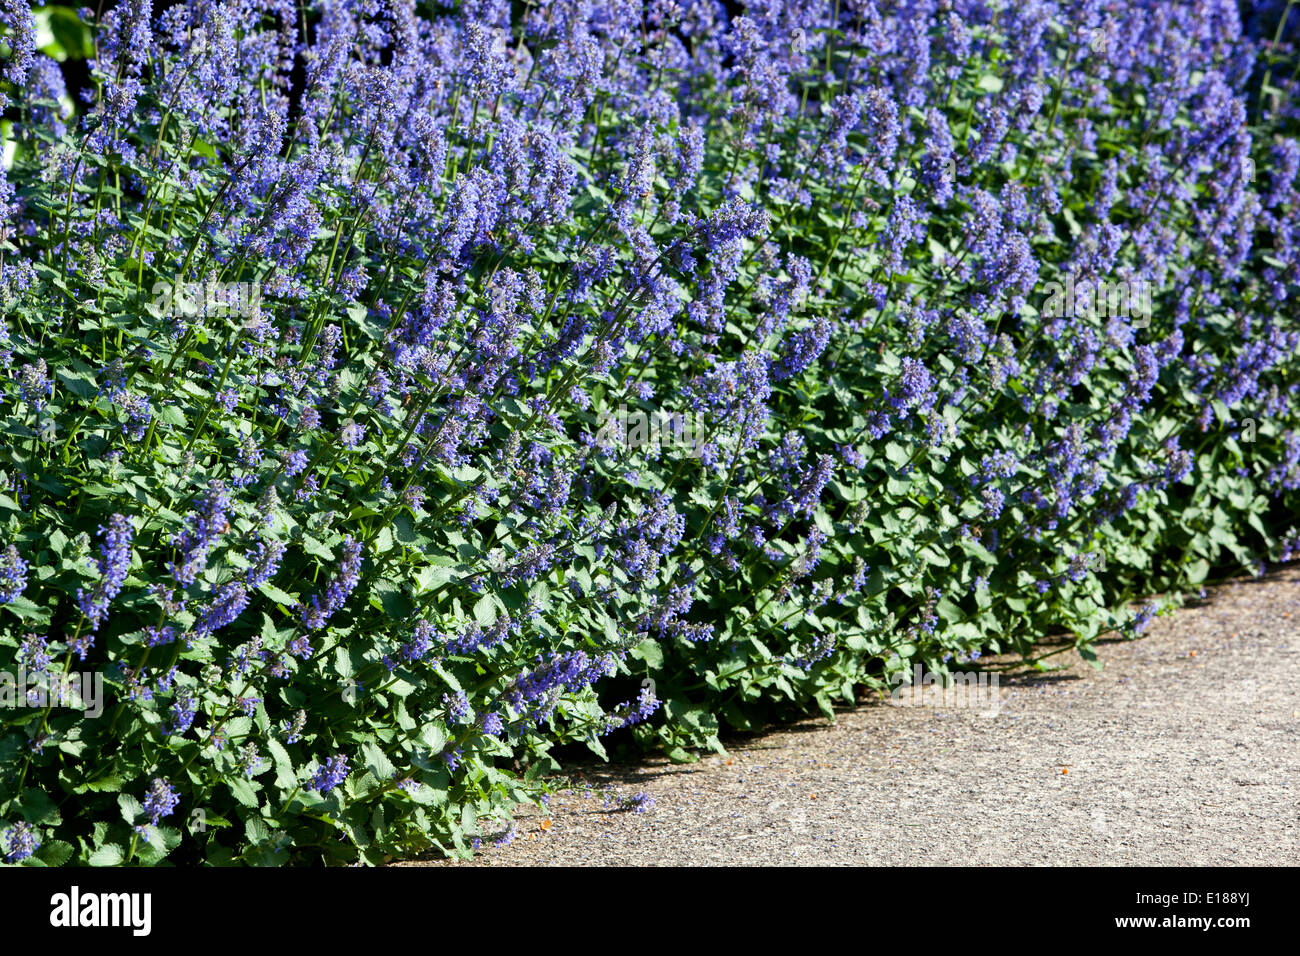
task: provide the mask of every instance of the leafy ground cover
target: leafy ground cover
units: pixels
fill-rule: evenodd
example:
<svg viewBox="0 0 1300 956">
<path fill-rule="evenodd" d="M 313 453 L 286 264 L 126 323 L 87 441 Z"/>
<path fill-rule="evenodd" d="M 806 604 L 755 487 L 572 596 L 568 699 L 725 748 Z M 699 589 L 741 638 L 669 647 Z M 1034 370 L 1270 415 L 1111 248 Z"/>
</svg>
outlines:
<svg viewBox="0 0 1300 956">
<path fill-rule="evenodd" d="M 1193 590 L 1210 575 L 1292 556 L 1300 485 L 1296 25 L 1292 3 L 909 0 L 613 3 L 184 1 L 159 13 L 135 0 L 96 15 L 0 0 L 5 166 L 0 185 L 0 428 L 0 696 L 0 851 L 11 864 L 370 862 L 434 848 L 467 855 L 515 802 L 544 798 L 556 746 L 624 739 L 686 761 L 719 744 L 720 731 L 853 700 L 918 665 L 946 674 L 992 650 L 1036 659 L 1035 641 L 1063 633 L 1086 659 L 1100 633 L 1138 634 L 1159 608 L 1142 595 Z M 90 80 L 67 88 L 79 56 Z"/>
</svg>

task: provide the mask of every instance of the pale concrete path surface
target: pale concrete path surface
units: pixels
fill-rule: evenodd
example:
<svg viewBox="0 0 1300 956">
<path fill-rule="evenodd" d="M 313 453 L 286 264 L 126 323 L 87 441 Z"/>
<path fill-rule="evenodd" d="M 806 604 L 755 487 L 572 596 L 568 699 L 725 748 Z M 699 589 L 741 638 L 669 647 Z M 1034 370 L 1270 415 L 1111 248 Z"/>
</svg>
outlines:
<svg viewBox="0 0 1300 956">
<path fill-rule="evenodd" d="M 728 745 L 730 754 L 683 766 L 655 758 L 631 766 L 592 764 L 568 769 L 582 788 L 556 795 L 545 810 L 521 808 L 513 838 L 506 846 L 486 839 L 474 861 L 453 865 L 1070 865 L 1294 865 L 1300 862 L 1300 568 L 1292 567 L 1259 580 L 1235 582 L 1213 590 L 1207 602 L 1152 621 L 1144 640 L 1099 644 L 1100 674 L 1069 652 L 1049 660 L 1073 665 L 1050 675 L 1033 671 L 1001 675 L 997 708 L 868 705 L 839 714 L 836 721 L 811 720 Z M 618 809 L 623 798 L 648 792 L 654 805 L 640 813 Z"/>
</svg>

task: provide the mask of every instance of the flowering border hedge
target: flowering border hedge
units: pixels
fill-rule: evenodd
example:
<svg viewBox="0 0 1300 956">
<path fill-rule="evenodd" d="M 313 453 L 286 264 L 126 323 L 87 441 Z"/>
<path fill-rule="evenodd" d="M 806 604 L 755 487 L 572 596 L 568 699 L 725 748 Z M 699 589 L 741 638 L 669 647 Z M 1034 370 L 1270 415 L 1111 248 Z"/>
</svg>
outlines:
<svg viewBox="0 0 1300 956">
<path fill-rule="evenodd" d="M 682 761 L 775 714 L 852 702 L 919 663 L 941 674 L 992 649 L 1044 663 L 1034 643 L 1055 632 L 1086 658 L 1100 633 L 1139 633 L 1156 608 L 1134 598 L 1192 588 L 1214 571 L 1291 557 L 1300 473 L 1300 335 L 1294 313 L 1300 216 L 1293 35 L 1262 6 L 1251 15 L 1278 28 L 1266 53 L 1229 2 L 753 2 L 733 16 L 712 1 L 473 3 L 430 14 L 405 1 L 188 0 L 153 20 L 140 0 L 59 27 L 92 49 L 90 89 L 68 91 L 44 29 L 25 4 L 0 0 L 7 163 L 0 189 L 0 422 L 0 669 L 14 676 L 0 719 L 0 849 L 11 864 L 378 862 L 431 847 L 465 855 L 520 801 L 544 796 L 554 746 L 626 732 Z"/>
</svg>

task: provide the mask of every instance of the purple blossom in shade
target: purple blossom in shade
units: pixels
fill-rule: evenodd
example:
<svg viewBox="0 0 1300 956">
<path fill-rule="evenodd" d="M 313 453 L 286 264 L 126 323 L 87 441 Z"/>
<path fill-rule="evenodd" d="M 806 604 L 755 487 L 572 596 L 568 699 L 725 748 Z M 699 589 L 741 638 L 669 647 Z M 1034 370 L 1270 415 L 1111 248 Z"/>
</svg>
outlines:
<svg viewBox="0 0 1300 956">
<path fill-rule="evenodd" d="M 10 51 L 0 70 L 0 77 L 12 84 L 20 93 L 25 86 L 36 55 L 36 29 L 31 6 L 22 0 L 0 0 L 0 26 L 6 27 L 5 38 Z M 7 102 L 7 98 L 0 94 L 0 108 Z"/>
<path fill-rule="evenodd" d="M 310 782 L 306 785 L 308 790 L 314 790 L 324 794 L 342 784 L 346 778 L 349 770 L 347 761 L 344 755 L 340 754 L 329 758 L 316 772 Z"/>
<path fill-rule="evenodd" d="M 163 645 L 172 643 L 175 639 L 175 629 L 168 623 L 161 627 L 144 627 L 144 647 L 149 648 L 159 648 Z"/>
<path fill-rule="evenodd" d="M 1180 481 L 1192 472 L 1194 468 L 1194 459 L 1191 452 L 1180 448 L 1179 440 L 1177 436 L 1171 438 L 1165 443 L 1164 449 L 1169 461 L 1166 467 L 1166 480 L 1175 483 Z"/>
<path fill-rule="evenodd" d="M 932 202 L 938 206 L 945 206 L 953 196 L 956 165 L 953 155 L 953 140 L 946 117 L 942 111 L 932 107 L 927 114 L 927 131 L 924 156 L 921 163 L 921 182 L 929 189 Z"/>
<path fill-rule="evenodd" d="M 5 847 L 5 861 L 9 864 L 15 864 L 31 857 L 39 848 L 41 844 L 36 831 L 32 824 L 25 821 L 20 821 L 6 830 L 3 836 Z"/>
<path fill-rule="evenodd" d="M 239 766 L 249 780 L 254 777 L 263 764 L 263 760 L 255 743 L 250 742 L 240 751 L 239 760 Z"/>
<path fill-rule="evenodd" d="M 211 479 L 206 490 L 187 517 L 185 530 L 180 533 L 174 542 L 174 546 L 180 553 L 180 558 L 171 564 L 172 577 L 181 585 L 191 585 L 206 567 L 209 553 L 220 537 L 228 528 L 227 513 L 231 506 L 223 483 L 217 479 Z"/>
<path fill-rule="evenodd" d="M 469 720 L 471 705 L 466 695 L 462 691 L 452 695 L 443 695 L 442 702 L 446 711 L 448 723 L 463 723 Z"/>
<path fill-rule="evenodd" d="M 1124 399 L 1124 408 L 1135 411 L 1147 403 L 1159 375 L 1160 367 L 1153 348 L 1149 345 L 1140 345 L 1135 348 L 1133 369 L 1129 378 L 1129 386 Z"/>
<path fill-rule="evenodd" d="M 295 477 L 304 471 L 307 467 L 309 463 L 309 458 L 306 451 L 300 449 L 287 452 L 283 457 L 284 473 L 289 477 Z"/>
<path fill-rule="evenodd" d="M 773 381 L 781 381 L 798 376 L 813 364 L 820 356 L 828 344 L 833 327 L 830 318 L 823 314 L 818 314 L 810 325 L 796 332 L 787 346 L 781 359 L 772 370 L 771 377 Z"/>
<path fill-rule="evenodd" d="M 267 672 L 273 677 L 277 679 L 285 679 L 289 676 L 290 672 L 283 653 L 272 653 L 269 659 L 270 662 L 267 667 Z"/>
<path fill-rule="evenodd" d="M 280 506 L 280 500 L 278 492 L 273 484 L 267 486 L 257 503 L 257 511 L 260 516 L 260 523 L 265 527 L 271 527 L 274 523 L 277 511 Z"/>
<path fill-rule="evenodd" d="M 191 727 L 197 713 L 197 703 L 192 694 L 186 693 L 181 693 L 176 696 L 171 707 L 171 719 L 165 730 L 167 735 L 184 735 Z"/>
<path fill-rule="evenodd" d="M 502 574 L 503 585 L 508 586 L 520 581 L 531 582 L 547 572 L 559 557 L 554 546 L 548 542 L 530 545 L 520 552 L 512 567 L 506 569 Z"/>
<path fill-rule="evenodd" d="M 267 583 L 276 574 L 286 549 L 286 544 L 273 539 L 258 541 L 254 548 L 243 553 L 250 566 L 245 573 L 245 582 L 248 587 L 255 588 Z"/>
<path fill-rule="evenodd" d="M 8 603 L 13 601 L 21 595 L 26 586 L 28 564 L 21 557 L 15 546 L 11 544 L 0 553 L 0 603 Z"/>
<path fill-rule="evenodd" d="M 800 483 L 792 492 L 788 506 L 781 509 L 790 514 L 802 513 L 810 516 L 819 504 L 823 490 L 834 472 L 834 457 L 828 454 L 819 455 L 813 467 L 806 471 Z"/>
<path fill-rule="evenodd" d="M 446 751 L 441 754 L 442 758 L 450 770 L 454 771 L 458 768 L 460 761 L 463 756 L 463 748 L 457 747 Z"/>
<path fill-rule="evenodd" d="M 613 673 L 616 665 L 612 654 L 594 658 L 582 651 L 566 651 L 547 657 L 537 655 L 534 668 L 518 676 L 502 694 L 503 700 L 528 722 L 536 725 L 550 717 L 564 693 L 578 691 L 589 687 L 601 677 Z"/>
<path fill-rule="evenodd" d="M 131 565 L 131 545 L 134 533 L 130 521 L 126 516 L 114 513 L 110 518 L 107 527 L 101 526 L 98 532 L 104 537 L 100 546 L 101 557 L 95 561 L 100 578 L 95 587 L 88 592 L 80 588 L 77 592 L 78 606 L 89 621 L 92 632 L 96 631 L 107 614 L 110 602 L 121 591 Z"/>
<path fill-rule="evenodd" d="M 402 492 L 402 500 L 404 504 L 414 512 L 419 512 L 427 495 L 425 488 L 420 485 L 412 485 Z"/>
<path fill-rule="evenodd" d="M 354 449 L 364 441 L 365 433 L 365 429 L 363 425 L 352 420 L 347 420 L 340 429 L 340 440 L 344 447 L 350 449 Z"/>
<path fill-rule="evenodd" d="M 20 395 L 36 414 L 45 409 L 47 399 L 53 395 L 53 379 L 48 373 L 48 369 L 44 359 L 38 359 L 35 363 L 25 365 L 19 370 L 18 379 Z"/>
<path fill-rule="evenodd" d="M 896 155 L 902 128 L 900 121 L 899 105 L 887 88 L 878 86 L 868 89 L 862 96 L 862 115 L 861 126 L 868 138 L 871 160 L 878 170 L 874 177 L 881 183 L 887 182 L 887 174 L 892 171 L 896 163 Z"/>
<path fill-rule="evenodd" d="M 1156 615 L 1158 608 L 1156 604 L 1146 604 L 1139 608 L 1132 621 L 1132 630 L 1135 635 L 1141 635 L 1146 629 L 1151 621 Z"/>
<path fill-rule="evenodd" d="M 52 658 L 48 650 L 48 636 L 27 633 L 23 638 L 19 648 L 19 658 L 23 664 L 24 668 L 30 672 L 38 673 L 46 671 L 52 662 Z"/>
<path fill-rule="evenodd" d="M 164 693 L 170 691 L 175 682 L 180 669 L 176 666 L 172 666 L 165 672 L 159 675 L 155 681 L 155 687 L 157 692 Z"/>
<path fill-rule="evenodd" d="M 138 670 L 128 667 L 119 665 L 126 690 L 126 694 L 129 700 L 133 701 L 140 700 L 153 700 L 153 688 L 148 685 L 148 667 L 142 667 Z"/>
<path fill-rule="evenodd" d="M 315 476 L 307 476 L 303 480 L 298 488 L 294 492 L 295 499 L 300 502 L 306 502 L 312 500 L 319 490 L 319 482 Z"/>
<path fill-rule="evenodd" d="M 150 788 L 146 793 L 143 802 L 143 812 L 148 816 L 150 825 L 156 826 L 161 818 L 171 815 L 180 802 L 179 796 L 169 782 L 161 778 L 155 778 Z M 137 826 L 137 831 L 142 831 L 144 826 Z"/>
<path fill-rule="evenodd" d="M 899 381 L 899 395 L 891 401 L 894 407 L 900 409 L 929 409 L 938 400 L 934 388 L 934 378 L 921 360 L 909 357 L 902 359 L 902 370 Z"/>
<path fill-rule="evenodd" d="M 282 725 L 282 730 L 287 744 L 293 744 L 299 741 L 306 724 L 307 716 L 305 710 L 298 710 L 292 719 L 285 720 Z"/>
<path fill-rule="evenodd" d="M 657 698 L 654 691 L 647 681 L 642 687 L 636 700 L 619 705 L 610 714 L 607 724 L 610 730 L 619 729 L 634 725 L 643 722 L 659 710 L 661 703 Z"/>
<path fill-rule="evenodd" d="M 263 640 L 259 635 L 239 646 L 230 655 L 228 665 L 233 676 L 243 678 L 257 661 L 264 660 L 268 654 L 262 647 Z"/>
<path fill-rule="evenodd" d="M 856 558 L 854 564 L 854 573 L 850 583 L 850 588 L 853 593 L 858 593 L 864 588 L 871 570 L 871 566 L 866 565 L 860 558 Z"/>
<path fill-rule="evenodd" d="M 1157 419 L 1195 420 L 1231 486 L 1273 497 L 1272 517 L 1292 511 L 1300 481 L 1294 301 L 1300 270 L 1300 87 L 1274 64 L 1278 97 L 1254 96 L 1271 60 L 1295 57 L 1295 10 L 1279 47 L 1269 45 L 1282 0 L 1192 3 L 927 0 L 817 4 L 659 0 L 653 3 L 322 3 L 305 34 L 292 4 L 181 3 L 155 16 L 143 0 L 111 4 L 95 37 L 95 91 L 67 90 L 58 64 L 39 53 L 31 5 L 0 0 L 0 102 L 22 147 L 0 181 L 0 298 L 22 310 L 51 299 L 49 263 L 81 300 L 115 285 L 125 258 L 162 277 L 193 266 L 206 291 L 202 315 L 170 315 L 125 341 L 94 320 L 66 328 L 89 367 L 106 360 L 100 396 L 81 395 L 80 371 L 19 323 L 0 323 L 0 411 L 32 432 L 35 462 L 51 425 L 81 421 L 106 441 L 63 435 L 90 482 L 145 501 L 175 539 L 138 541 L 145 573 L 170 583 L 129 615 L 106 549 L 73 646 L 81 656 L 117 622 L 165 661 L 198 637 L 219 636 L 234 680 L 260 670 L 309 683 L 323 629 L 347 621 L 389 668 L 482 670 L 490 686 L 477 715 L 484 735 L 525 732 L 608 674 L 626 645 L 659 638 L 699 666 L 746 648 L 689 646 L 712 638 L 717 611 L 755 572 L 791 610 L 888 611 L 865 560 L 887 567 L 896 541 L 869 548 L 878 516 L 838 498 L 893 476 L 881 439 L 930 455 L 912 488 L 885 495 L 966 522 L 949 545 L 982 543 L 1004 563 L 998 586 L 1083 584 L 1087 563 L 1075 552 L 1063 574 L 1044 558 L 1146 526 L 1143 496 L 1184 505 L 1203 457 L 1167 438 Z M 411 515 L 463 538 L 429 545 L 473 564 L 420 604 L 500 591 L 541 594 L 625 621 L 617 641 L 597 630 L 560 638 L 554 603 L 440 634 L 426 621 L 378 629 L 360 546 L 312 569 L 285 648 L 233 636 L 292 563 L 271 529 L 317 529 L 326 508 L 340 508 L 337 532 L 399 531 L 382 569 L 408 583 Z M 1023 307 L 1043 268 L 1083 282 L 1149 276 L 1162 302 L 1153 328 Z M 686 407 L 705 427 L 694 459 L 587 437 L 587 424 L 621 400 Z M 59 597 L 32 529 L 0 553 L 0 612 Z M 183 670 L 136 664 L 122 693 L 194 736 Z M 212 283 L 258 277 L 268 294 L 264 315 L 215 317 Z M 779 658 L 809 672 L 836 659 L 836 634 L 797 631 Z M 0 487 L 28 510 L 67 503 L 31 465 Z M 901 626 L 930 660 L 940 620 L 931 594 Z M 177 187 L 162 228 L 135 235 L 154 181 Z M 609 709 L 601 729 L 644 721 L 659 704 L 646 694 Z M 48 639 L 27 634 L 18 653 L 29 668 L 49 667 Z M 827 515 L 848 534 L 832 548 L 812 521 L 833 492 Z M 238 540 L 222 529 L 236 515 L 269 535 Z M 101 203 L 94 183 L 124 173 L 117 201 Z M 44 220 L 51 193 L 69 207 L 53 236 Z M 1227 417 L 1269 422 L 1254 444 Z M 500 561 L 470 561 L 480 544 L 511 549 Z M 155 136 L 164 107 L 180 125 L 171 139 Z M 469 722 L 474 693 L 447 702 Z M 199 432 L 165 425 L 160 403 Z M 307 727 L 303 714 L 284 726 L 293 744 Z M 374 443 L 383 458 L 334 453 Z M 202 482 L 222 475 L 230 502 Z M 196 248 L 166 222 L 192 226 Z"/>
<path fill-rule="evenodd" d="M 509 615 L 497 619 L 486 632 L 475 622 L 468 623 L 457 636 L 447 641 L 447 649 L 450 653 L 467 656 L 478 652 L 487 651 L 499 645 L 505 640 L 512 625 Z"/>
<path fill-rule="evenodd" d="M 401 648 L 399 655 L 404 661 L 411 662 L 422 660 L 431 648 L 433 643 L 434 631 L 432 625 L 426 621 L 418 621 L 414 628 L 412 640 Z"/>
<path fill-rule="evenodd" d="M 866 429 L 866 435 L 874 441 L 878 440 L 893 431 L 892 418 L 888 412 L 880 411 L 870 412 L 868 425 Z"/>
<path fill-rule="evenodd" d="M 243 439 L 239 445 L 239 463 L 249 470 L 250 474 L 240 479 L 241 486 L 251 482 L 253 478 L 252 472 L 264 457 L 262 449 L 253 438 L 250 436 Z"/>
<path fill-rule="evenodd" d="M 197 635 L 209 635 L 235 621 L 248 605 L 250 596 L 242 583 L 230 582 L 216 589 L 210 602 L 200 613 L 193 629 Z"/>
<path fill-rule="evenodd" d="M 905 253 L 908 247 L 923 240 L 926 232 L 925 220 L 917 203 L 909 196 L 904 195 L 898 198 L 891 211 L 884 235 L 886 242 L 885 268 L 894 273 L 902 272 Z"/>
<path fill-rule="evenodd" d="M 984 487 L 979 492 L 985 517 L 991 521 L 997 520 L 1001 515 L 1005 501 L 1005 496 L 1000 490 L 990 487 Z"/>
<path fill-rule="evenodd" d="M 1071 556 L 1068 567 L 1064 576 L 1073 583 L 1078 583 L 1086 577 L 1091 565 L 1091 554 L 1087 552 L 1080 552 Z"/>
<path fill-rule="evenodd" d="M 941 590 L 936 588 L 926 588 L 927 602 L 921 613 L 920 630 L 927 634 L 933 634 L 937 628 L 938 620 L 937 603 L 942 594 Z"/>
<path fill-rule="evenodd" d="M 313 595 L 309 606 L 300 606 L 301 619 L 310 630 L 322 629 L 333 614 L 340 609 L 359 581 L 362 558 L 362 545 L 350 536 L 344 536 L 341 546 L 343 553 L 339 566 L 327 589 L 323 603 L 317 595 Z"/>
<path fill-rule="evenodd" d="M 622 805 L 624 810 L 630 810 L 635 813 L 640 814 L 644 813 L 651 809 L 655 806 L 655 800 L 651 794 L 647 792 L 642 791 L 625 798 Z"/>
</svg>

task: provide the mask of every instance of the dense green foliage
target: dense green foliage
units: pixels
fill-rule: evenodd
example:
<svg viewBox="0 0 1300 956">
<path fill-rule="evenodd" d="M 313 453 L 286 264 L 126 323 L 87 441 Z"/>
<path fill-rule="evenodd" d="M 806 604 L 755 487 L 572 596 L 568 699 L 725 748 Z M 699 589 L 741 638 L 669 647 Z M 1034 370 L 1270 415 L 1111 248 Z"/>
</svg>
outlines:
<svg viewBox="0 0 1300 956">
<path fill-rule="evenodd" d="M 685 761 L 770 718 L 853 703 L 918 663 L 940 674 L 993 650 L 1044 664 L 1038 644 L 1051 634 L 1087 658 L 1102 633 L 1138 634 L 1156 607 L 1133 601 L 1291 554 L 1300 486 L 1299 149 L 1282 45 L 1265 59 L 1227 3 L 757 3 L 732 20 L 714 3 L 468 3 L 450 13 L 395 3 L 190 2 L 149 23 L 149 4 L 124 3 L 95 27 L 89 96 L 68 96 L 50 53 L 85 45 L 66 12 L 25 21 L 22 4 L 3 7 L 7 164 L 0 194 L 0 428 L 0 670 L 28 681 L 0 712 L 0 849 L 12 863 L 355 862 L 435 848 L 462 854 L 502 827 L 512 803 L 542 796 L 557 744 L 585 744 L 600 755 L 610 732 Z M 46 693 L 70 672 L 104 679 L 102 715 L 59 704 Z"/>
</svg>

